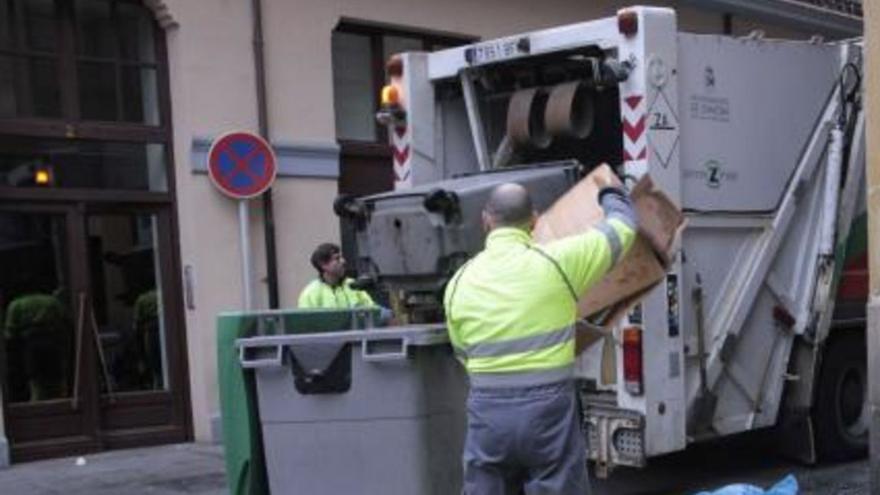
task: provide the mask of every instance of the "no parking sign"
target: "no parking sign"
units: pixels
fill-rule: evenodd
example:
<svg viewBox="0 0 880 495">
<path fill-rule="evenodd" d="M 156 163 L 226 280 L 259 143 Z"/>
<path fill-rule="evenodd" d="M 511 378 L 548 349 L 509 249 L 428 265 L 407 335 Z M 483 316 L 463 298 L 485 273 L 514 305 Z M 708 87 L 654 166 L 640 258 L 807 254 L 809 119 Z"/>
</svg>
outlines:
<svg viewBox="0 0 880 495">
<path fill-rule="evenodd" d="M 224 194 L 231 198 L 239 200 L 238 211 L 242 266 L 242 280 L 244 309 L 248 310 L 252 309 L 252 295 L 251 258 L 249 236 L 249 227 L 248 200 L 265 192 L 273 184 L 277 170 L 276 157 L 270 145 L 260 136 L 244 131 L 234 131 L 218 137 L 213 143 L 208 153 L 207 164 L 209 176 L 213 184 Z"/>
<path fill-rule="evenodd" d="M 214 141 L 208 153 L 208 171 L 213 184 L 224 194 L 234 199 L 248 199 L 259 195 L 266 191 L 273 183 L 277 170 L 275 154 L 270 145 L 260 136 L 248 132 L 236 131 L 222 135 Z"/>
</svg>

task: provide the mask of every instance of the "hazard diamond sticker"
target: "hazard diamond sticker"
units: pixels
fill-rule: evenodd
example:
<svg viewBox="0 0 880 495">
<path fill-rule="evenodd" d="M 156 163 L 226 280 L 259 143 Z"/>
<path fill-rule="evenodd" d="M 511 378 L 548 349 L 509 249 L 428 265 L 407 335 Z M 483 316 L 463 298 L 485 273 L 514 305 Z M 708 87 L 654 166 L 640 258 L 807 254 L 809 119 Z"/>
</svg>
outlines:
<svg viewBox="0 0 880 495">
<path fill-rule="evenodd" d="M 648 111 L 648 146 L 652 154 L 663 168 L 667 168 L 678 146 L 679 138 L 679 120 L 664 90 L 659 89 Z"/>
</svg>

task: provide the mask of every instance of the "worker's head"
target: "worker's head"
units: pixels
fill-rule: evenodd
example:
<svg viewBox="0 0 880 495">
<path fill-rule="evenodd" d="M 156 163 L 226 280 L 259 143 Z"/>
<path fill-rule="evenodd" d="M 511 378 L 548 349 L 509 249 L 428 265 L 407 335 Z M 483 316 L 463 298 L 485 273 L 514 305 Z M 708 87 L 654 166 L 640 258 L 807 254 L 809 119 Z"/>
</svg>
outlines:
<svg viewBox="0 0 880 495">
<path fill-rule="evenodd" d="M 534 210 L 529 193 L 523 186 L 515 183 L 506 183 L 498 186 L 493 189 L 482 213 L 483 224 L 487 231 L 502 227 L 514 227 L 529 230 L 533 227 L 537 216 Z"/>
<path fill-rule="evenodd" d="M 338 245 L 330 243 L 321 243 L 314 251 L 311 257 L 311 263 L 323 279 L 333 282 L 340 280 L 345 275 L 345 260 Z"/>
</svg>

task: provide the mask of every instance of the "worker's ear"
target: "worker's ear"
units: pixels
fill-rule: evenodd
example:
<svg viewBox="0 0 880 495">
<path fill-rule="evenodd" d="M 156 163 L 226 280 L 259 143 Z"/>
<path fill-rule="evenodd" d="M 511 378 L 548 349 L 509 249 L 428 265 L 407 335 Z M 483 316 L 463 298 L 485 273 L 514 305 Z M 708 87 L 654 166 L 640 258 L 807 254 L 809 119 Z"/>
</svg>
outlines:
<svg viewBox="0 0 880 495">
<path fill-rule="evenodd" d="M 329 262 L 319 263 L 320 270 L 322 274 L 327 273 L 330 269 L 331 262 L 327 261 Z"/>
<path fill-rule="evenodd" d="M 494 221 L 493 223 L 492 217 L 486 210 L 482 210 L 481 217 L 484 232 L 488 233 L 492 230 L 494 226 Z"/>
</svg>

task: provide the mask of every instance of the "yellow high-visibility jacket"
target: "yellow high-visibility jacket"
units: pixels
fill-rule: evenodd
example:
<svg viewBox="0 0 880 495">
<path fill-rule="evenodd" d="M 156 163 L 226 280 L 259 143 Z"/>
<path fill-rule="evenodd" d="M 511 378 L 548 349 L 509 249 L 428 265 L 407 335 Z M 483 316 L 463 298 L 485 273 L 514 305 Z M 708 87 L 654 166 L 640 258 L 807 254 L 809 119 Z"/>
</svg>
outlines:
<svg viewBox="0 0 880 495">
<path fill-rule="evenodd" d="M 313 309 L 317 308 L 334 309 L 345 309 L 361 307 L 378 307 L 367 292 L 351 288 L 352 279 L 348 278 L 334 288 L 320 279 L 315 279 L 304 288 L 300 294 L 297 306 L 302 309 Z"/>
<path fill-rule="evenodd" d="M 572 376 L 575 354 L 574 332 L 577 298 L 604 276 L 633 243 L 636 233 L 633 220 L 613 215 L 586 233 L 537 247 L 528 232 L 515 228 L 497 228 L 488 235 L 484 250 L 458 270 L 447 286 L 444 299 L 449 336 L 456 354 L 466 367 L 473 386 L 526 386 L 557 382 Z"/>
</svg>

